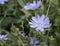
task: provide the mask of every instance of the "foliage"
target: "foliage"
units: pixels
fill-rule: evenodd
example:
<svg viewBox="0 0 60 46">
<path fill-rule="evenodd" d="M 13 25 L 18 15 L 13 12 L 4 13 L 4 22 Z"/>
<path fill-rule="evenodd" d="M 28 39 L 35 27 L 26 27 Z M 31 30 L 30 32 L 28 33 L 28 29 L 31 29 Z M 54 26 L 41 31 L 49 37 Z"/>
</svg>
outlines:
<svg viewBox="0 0 60 46">
<path fill-rule="evenodd" d="M 32 0 L 7 0 L 9 1 L 4 3 L 6 4 L 0 4 L 0 34 L 7 34 L 8 36 L 8 40 L 4 41 L 6 40 L 0 40 L 0 46 L 31 46 L 29 41 L 28 40 L 29 37 L 33 37 L 39 39 L 39 42 L 37 46 L 60 46 L 60 0 L 41 0 L 42 3 L 40 7 L 36 10 L 28 10 L 28 11 L 23 8 L 26 4 L 26 3 L 34 1 Z M 47 30 L 43 32 L 39 32 L 35 31 L 35 29 L 30 28 L 29 21 L 30 21 L 32 16 L 35 16 L 35 14 L 40 14 L 40 15 L 44 14 L 48 16 L 50 20 L 51 27 L 49 29 L 45 29 Z M 21 34 L 25 33 L 24 38 Z"/>
</svg>

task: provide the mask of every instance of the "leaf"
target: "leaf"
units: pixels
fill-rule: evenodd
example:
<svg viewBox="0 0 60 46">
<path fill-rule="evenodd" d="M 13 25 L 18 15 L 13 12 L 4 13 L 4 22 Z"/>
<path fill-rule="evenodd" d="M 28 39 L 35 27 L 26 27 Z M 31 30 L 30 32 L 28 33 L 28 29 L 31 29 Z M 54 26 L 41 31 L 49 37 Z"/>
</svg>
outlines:
<svg viewBox="0 0 60 46">
<path fill-rule="evenodd" d="M 24 1 L 20 0 L 17 0 L 20 6 L 21 4 L 22 8 L 24 5 Z"/>
<path fill-rule="evenodd" d="M 11 17 L 7 17 L 2 21 L 1 26 L 5 26 L 11 23 L 17 23 L 18 19 L 18 18 Z"/>
</svg>

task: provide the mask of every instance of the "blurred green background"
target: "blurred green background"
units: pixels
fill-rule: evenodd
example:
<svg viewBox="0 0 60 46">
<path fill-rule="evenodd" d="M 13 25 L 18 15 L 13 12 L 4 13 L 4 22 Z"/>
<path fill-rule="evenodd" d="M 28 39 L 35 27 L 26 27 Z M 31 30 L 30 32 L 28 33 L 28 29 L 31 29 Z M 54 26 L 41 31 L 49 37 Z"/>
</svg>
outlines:
<svg viewBox="0 0 60 46">
<path fill-rule="evenodd" d="M 44 36 L 38 35 L 40 34 L 36 35 L 38 39 L 39 37 L 40 40 L 38 41 L 40 41 L 38 45 L 36 46 L 60 46 L 60 0 L 41 0 L 42 4 L 40 8 L 38 10 L 32 11 L 33 10 L 27 11 L 24 9 L 23 8 L 26 4 L 26 3 L 34 1 L 32 0 L 7 0 L 9 1 L 4 3 L 6 4 L 0 4 L 0 34 L 7 34 L 8 36 L 8 40 L 4 41 L 5 40 L 0 40 L 0 46 L 32 46 L 30 45 L 29 45 L 28 38 L 31 36 L 35 36 L 36 32 L 32 30 L 34 30 L 35 29 L 31 29 L 29 25 L 29 20 L 30 22 L 31 17 L 35 15 L 35 11 L 36 13 L 42 15 L 40 14 L 45 14 L 46 15 L 48 8 L 49 7 L 48 16 L 50 19 L 50 23 L 51 25 L 48 37 L 47 41 L 45 44 L 45 40 L 47 36 L 47 31 L 45 32 L 46 33 L 42 35 Z M 24 34 L 25 32 L 25 37 L 21 38 L 22 31 Z M 50 2 L 51 4 L 49 4 Z M 50 7 L 48 6 L 50 5 Z"/>
</svg>

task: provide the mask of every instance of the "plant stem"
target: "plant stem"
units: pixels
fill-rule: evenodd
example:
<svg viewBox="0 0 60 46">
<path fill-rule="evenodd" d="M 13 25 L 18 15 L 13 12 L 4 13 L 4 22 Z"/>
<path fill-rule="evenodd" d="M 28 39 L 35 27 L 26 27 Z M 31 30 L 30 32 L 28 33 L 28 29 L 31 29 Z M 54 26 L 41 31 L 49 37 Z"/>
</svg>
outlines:
<svg viewBox="0 0 60 46">
<path fill-rule="evenodd" d="M 48 15 L 51 4 L 50 0 L 49 2 L 48 11 L 47 9 L 46 18 Z M 46 41 L 45 41 L 46 43 L 48 38 L 49 32 L 49 30 L 47 33 Z"/>
<path fill-rule="evenodd" d="M 46 15 L 47 17 L 48 15 L 51 4 L 50 0 L 49 3 L 48 9 Z"/>
</svg>

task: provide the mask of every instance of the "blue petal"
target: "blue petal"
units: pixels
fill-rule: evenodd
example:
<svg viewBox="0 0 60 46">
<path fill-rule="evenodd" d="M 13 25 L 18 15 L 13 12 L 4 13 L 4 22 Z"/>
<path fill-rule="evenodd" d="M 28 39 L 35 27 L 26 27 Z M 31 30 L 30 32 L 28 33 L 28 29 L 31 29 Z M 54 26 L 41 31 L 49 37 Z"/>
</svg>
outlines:
<svg viewBox="0 0 60 46">
<path fill-rule="evenodd" d="M 42 32 L 44 31 L 44 28 L 40 27 L 37 27 L 36 29 L 38 32 L 38 30 Z"/>
<path fill-rule="evenodd" d="M 38 21 L 36 17 L 32 17 L 32 19 L 35 23 L 36 22 Z"/>
<path fill-rule="evenodd" d="M 43 21 L 45 19 L 45 15 L 43 14 L 40 19 Z"/>
<path fill-rule="evenodd" d="M 49 18 L 47 16 L 44 21 L 44 24 L 49 24 Z"/>
<path fill-rule="evenodd" d="M 37 4 L 36 1 L 33 1 L 33 3 L 27 3 L 26 7 L 25 5 L 24 8 L 26 10 L 37 10 L 35 9 L 39 8 L 40 4 L 40 1 L 37 1 Z"/>
</svg>

